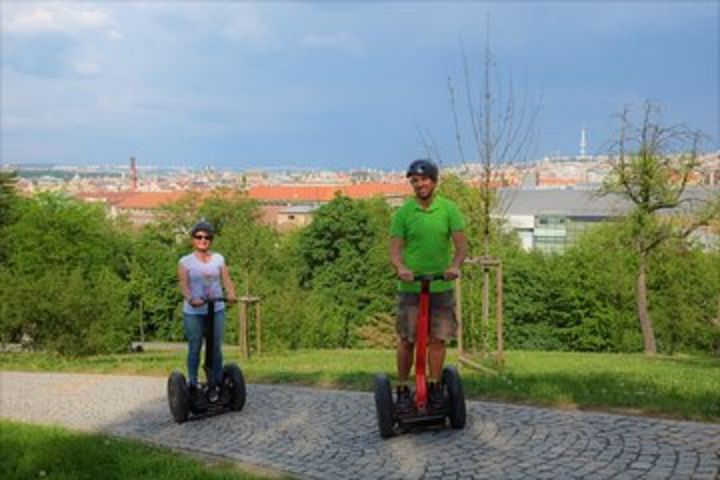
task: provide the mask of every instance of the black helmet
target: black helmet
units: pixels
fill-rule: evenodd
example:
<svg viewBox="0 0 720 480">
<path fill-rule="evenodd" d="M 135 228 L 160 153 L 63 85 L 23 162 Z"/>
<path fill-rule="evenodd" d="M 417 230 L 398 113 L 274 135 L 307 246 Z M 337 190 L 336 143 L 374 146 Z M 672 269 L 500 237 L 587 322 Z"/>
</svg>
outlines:
<svg viewBox="0 0 720 480">
<path fill-rule="evenodd" d="M 439 169 L 432 161 L 425 159 L 419 159 L 412 162 L 408 168 L 406 175 L 408 178 L 413 175 L 423 175 L 428 177 L 437 182 L 439 173 Z"/>
<path fill-rule="evenodd" d="M 209 222 L 204 219 L 201 219 L 191 228 L 190 233 L 191 236 L 194 236 L 197 232 L 202 231 L 206 232 L 210 237 L 214 236 L 215 232 L 213 226 Z"/>
</svg>

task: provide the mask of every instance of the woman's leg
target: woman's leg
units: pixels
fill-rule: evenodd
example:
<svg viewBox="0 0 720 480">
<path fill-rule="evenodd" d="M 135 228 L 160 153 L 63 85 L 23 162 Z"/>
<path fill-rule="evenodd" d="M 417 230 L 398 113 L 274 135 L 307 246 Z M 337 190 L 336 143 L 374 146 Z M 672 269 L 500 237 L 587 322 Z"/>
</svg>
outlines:
<svg viewBox="0 0 720 480">
<path fill-rule="evenodd" d="M 184 326 L 185 335 L 188 341 L 187 367 L 188 371 L 188 377 L 190 385 L 197 385 L 198 381 L 198 372 L 200 360 L 200 354 L 202 343 L 203 331 L 202 327 L 203 315 L 183 314 Z"/>
<path fill-rule="evenodd" d="M 222 345 L 224 336 L 225 314 L 225 310 L 215 312 L 214 321 L 214 336 L 213 340 L 215 364 L 214 363 L 213 373 L 216 384 L 219 385 L 222 381 L 223 360 L 222 349 Z"/>
</svg>

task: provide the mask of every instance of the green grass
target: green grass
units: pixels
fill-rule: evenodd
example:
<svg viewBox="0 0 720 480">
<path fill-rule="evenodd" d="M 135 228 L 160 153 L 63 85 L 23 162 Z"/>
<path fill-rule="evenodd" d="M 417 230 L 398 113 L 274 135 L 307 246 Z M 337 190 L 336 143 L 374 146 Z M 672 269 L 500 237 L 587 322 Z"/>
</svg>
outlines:
<svg viewBox="0 0 720 480">
<path fill-rule="evenodd" d="M 95 434 L 76 433 L 57 427 L 38 426 L 0 420 L 0 470 L 6 480 L 22 479 L 93 480 L 99 479 L 110 480 L 163 480 L 244 480 L 266 478 L 258 475 L 240 471 L 230 463 L 208 463 L 176 453 L 137 442 Z"/>
<path fill-rule="evenodd" d="M 506 354 L 506 366 L 495 375 L 466 368 L 461 369 L 466 396 L 471 398 L 567 408 L 577 408 L 718 422 L 720 418 L 720 358 L 683 355 L 648 358 L 640 354 L 617 354 L 511 351 Z M 311 350 L 257 356 L 248 361 L 240 362 L 236 351 L 228 349 L 225 355 L 227 361 L 239 361 L 248 381 L 255 383 L 277 383 L 370 391 L 374 372 L 385 371 L 394 375 L 394 352 L 387 350 Z M 0 370 L 50 371 L 113 373 L 166 376 L 173 368 L 184 368 L 184 352 L 151 351 L 140 354 L 106 355 L 80 359 L 68 359 L 41 353 L 0 353 Z M 456 355 L 451 351 L 447 362 L 456 363 Z"/>
<path fill-rule="evenodd" d="M 507 355 L 507 366 L 500 375 L 466 375 L 465 385 L 470 392 L 478 392 L 486 398 L 508 401 L 561 407 L 591 409 L 720 422 L 720 359 L 695 356 L 662 356 L 648 358 L 640 354 L 608 354 L 557 352 L 517 352 Z"/>
</svg>

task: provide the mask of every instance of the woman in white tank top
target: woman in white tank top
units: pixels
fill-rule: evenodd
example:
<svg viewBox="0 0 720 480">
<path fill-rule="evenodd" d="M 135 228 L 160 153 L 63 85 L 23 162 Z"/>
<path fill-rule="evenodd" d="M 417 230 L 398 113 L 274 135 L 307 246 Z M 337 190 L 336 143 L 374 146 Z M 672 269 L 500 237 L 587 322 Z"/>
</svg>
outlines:
<svg viewBox="0 0 720 480">
<path fill-rule="evenodd" d="M 230 302 L 234 302 L 236 297 L 234 284 L 230 276 L 223 256 L 210 250 L 214 234 L 214 228 L 208 223 L 202 220 L 191 229 L 192 242 L 194 251 L 180 259 L 178 267 L 178 276 L 180 288 L 184 298 L 183 309 L 184 330 L 188 343 L 187 365 L 190 389 L 197 388 L 204 319 L 207 313 L 207 299 L 225 297 Z M 219 385 L 222 380 L 222 346 L 225 318 L 225 302 L 215 302 L 214 315 L 214 340 L 213 338 L 215 364 L 212 372 L 215 384 Z"/>
</svg>

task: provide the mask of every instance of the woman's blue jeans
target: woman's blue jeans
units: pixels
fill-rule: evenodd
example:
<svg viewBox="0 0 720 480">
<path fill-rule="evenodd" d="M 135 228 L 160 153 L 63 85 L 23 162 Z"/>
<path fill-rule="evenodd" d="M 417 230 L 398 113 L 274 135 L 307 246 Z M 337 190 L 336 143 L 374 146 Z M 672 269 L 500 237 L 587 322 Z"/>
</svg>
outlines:
<svg viewBox="0 0 720 480">
<path fill-rule="evenodd" d="M 200 356 L 203 339 L 203 327 L 206 320 L 206 315 L 189 314 L 185 313 L 183 315 L 185 335 L 188 341 L 188 348 L 187 363 L 189 383 L 196 386 L 198 382 L 198 373 L 200 361 Z M 215 384 L 219 385 L 222 380 L 222 368 L 223 364 L 222 353 L 222 343 L 224 335 L 225 310 L 214 312 L 214 337 L 213 342 L 214 350 L 213 354 L 215 361 L 212 373 Z"/>
</svg>

